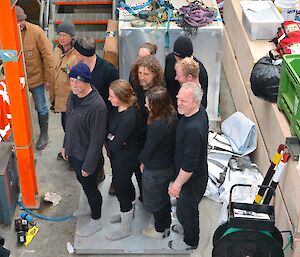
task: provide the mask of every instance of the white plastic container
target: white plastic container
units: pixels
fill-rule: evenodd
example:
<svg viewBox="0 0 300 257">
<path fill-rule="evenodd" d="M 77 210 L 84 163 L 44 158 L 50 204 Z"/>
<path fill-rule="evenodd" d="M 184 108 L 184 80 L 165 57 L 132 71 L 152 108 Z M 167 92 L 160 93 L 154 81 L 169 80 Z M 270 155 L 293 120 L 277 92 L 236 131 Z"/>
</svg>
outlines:
<svg viewBox="0 0 300 257">
<path fill-rule="evenodd" d="M 274 4 L 281 14 L 285 21 L 286 20 L 294 20 L 295 18 L 298 6 L 298 0 L 275 0 Z"/>
<path fill-rule="evenodd" d="M 278 28 L 284 20 L 282 16 L 279 12 L 275 6 L 272 1 L 240 1 L 243 12 L 242 21 L 245 29 L 248 33 L 251 40 L 270 40 L 274 38 L 277 32 Z"/>
</svg>

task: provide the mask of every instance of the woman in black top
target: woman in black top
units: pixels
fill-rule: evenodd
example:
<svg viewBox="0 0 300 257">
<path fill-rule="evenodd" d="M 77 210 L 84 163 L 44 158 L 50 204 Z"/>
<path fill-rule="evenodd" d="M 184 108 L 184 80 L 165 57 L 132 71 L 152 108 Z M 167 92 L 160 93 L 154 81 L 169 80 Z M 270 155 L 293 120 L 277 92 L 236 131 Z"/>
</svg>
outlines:
<svg viewBox="0 0 300 257">
<path fill-rule="evenodd" d="M 177 119 L 177 115 L 171 103 L 171 100 L 166 88 L 162 87 L 156 87 L 149 90 L 146 94 L 146 106 L 149 111 L 149 114 L 147 124 L 147 138 L 144 147 L 139 156 L 140 166 L 142 172 L 142 182 L 144 207 L 153 214 L 155 222 L 155 228 L 148 227 L 143 230 L 143 234 L 148 237 L 158 239 L 162 239 L 170 234 L 169 230 L 171 223 L 171 208 L 170 199 L 168 193 L 168 187 L 174 175 L 174 158 L 175 138 Z"/>
<path fill-rule="evenodd" d="M 127 81 L 123 80 L 117 80 L 112 82 L 109 89 L 109 100 L 114 108 L 113 107 L 108 116 L 107 146 L 109 153 L 112 168 L 113 178 L 113 183 L 115 187 L 117 197 L 120 205 L 121 215 L 121 225 L 119 229 L 106 237 L 108 240 L 117 240 L 131 235 L 131 226 L 133 215 L 133 205 L 132 203 L 135 199 L 135 193 L 134 186 L 131 179 L 134 170 L 138 165 L 137 157 L 138 155 L 138 144 L 137 139 L 138 123 L 139 121 L 137 111 L 135 107 L 136 99 L 133 89 Z"/>
</svg>

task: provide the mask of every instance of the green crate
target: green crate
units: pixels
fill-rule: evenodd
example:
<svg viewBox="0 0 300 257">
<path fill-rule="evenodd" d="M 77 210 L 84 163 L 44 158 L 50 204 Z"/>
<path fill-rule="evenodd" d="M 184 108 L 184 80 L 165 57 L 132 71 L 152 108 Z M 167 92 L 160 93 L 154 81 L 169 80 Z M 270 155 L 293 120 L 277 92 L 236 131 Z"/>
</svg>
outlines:
<svg viewBox="0 0 300 257">
<path fill-rule="evenodd" d="M 292 54 L 290 55 L 284 55 L 281 70 L 280 82 L 279 87 L 278 95 L 277 104 L 280 109 L 284 111 L 290 123 L 291 127 L 291 131 L 292 135 L 297 136 L 300 140 L 300 111 L 299 107 L 300 91 L 300 54 Z"/>
</svg>

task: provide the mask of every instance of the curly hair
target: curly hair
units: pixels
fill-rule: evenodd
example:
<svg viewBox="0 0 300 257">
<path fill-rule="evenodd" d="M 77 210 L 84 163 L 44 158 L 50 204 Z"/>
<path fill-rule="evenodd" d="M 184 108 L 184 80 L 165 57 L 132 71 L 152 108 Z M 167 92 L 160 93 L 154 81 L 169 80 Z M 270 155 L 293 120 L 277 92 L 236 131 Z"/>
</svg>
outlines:
<svg viewBox="0 0 300 257">
<path fill-rule="evenodd" d="M 171 124 L 175 111 L 175 110 L 172 104 L 171 99 L 168 92 L 166 88 L 164 87 L 158 86 L 160 87 L 154 87 L 147 91 L 145 96 L 148 101 L 148 105 L 149 113 L 148 117 L 147 124 L 151 124 L 154 120 L 167 120 L 168 124 Z"/>
<path fill-rule="evenodd" d="M 186 57 L 180 60 L 175 63 L 175 70 L 177 67 L 181 67 L 182 69 L 183 74 L 186 76 L 190 75 L 194 78 L 198 78 L 199 76 L 199 63 L 194 60 L 193 57 Z"/>
<path fill-rule="evenodd" d="M 134 91 L 131 85 L 125 80 L 120 79 L 116 80 L 111 83 L 109 88 L 110 88 L 121 102 L 129 106 L 135 106 L 137 101 Z"/>
<path fill-rule="evenodd" d="M 163 70 L 160 64 L 154 55 L 150 55 L 149 56 L 139 57 L 137 59 L 133 65 L 132 64 L 131 72 L 132 76 L 132 80 L 135 85 L 139 85 L 138 72 L 139 67 L 143 67 L 147 68 L 152 72 L 156 75 L 155 76 L 151 87 L 158 86 L 165 86 L 164 75 Z"/>
</svg>

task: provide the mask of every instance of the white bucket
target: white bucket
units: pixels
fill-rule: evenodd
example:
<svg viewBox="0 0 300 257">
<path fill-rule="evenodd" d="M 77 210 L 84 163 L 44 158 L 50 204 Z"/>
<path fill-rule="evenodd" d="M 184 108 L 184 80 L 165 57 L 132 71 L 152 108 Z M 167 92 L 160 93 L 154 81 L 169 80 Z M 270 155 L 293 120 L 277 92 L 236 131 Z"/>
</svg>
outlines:
<svg viewBox="0 0 300 257">
<path fill-rule="evenodd" d="M 281 14 L 283 16 L 284 20 L 294 20 L 295 18 L 298 6 L 298 0 L 275 0 L 274 4 Z"/>
</svg>

